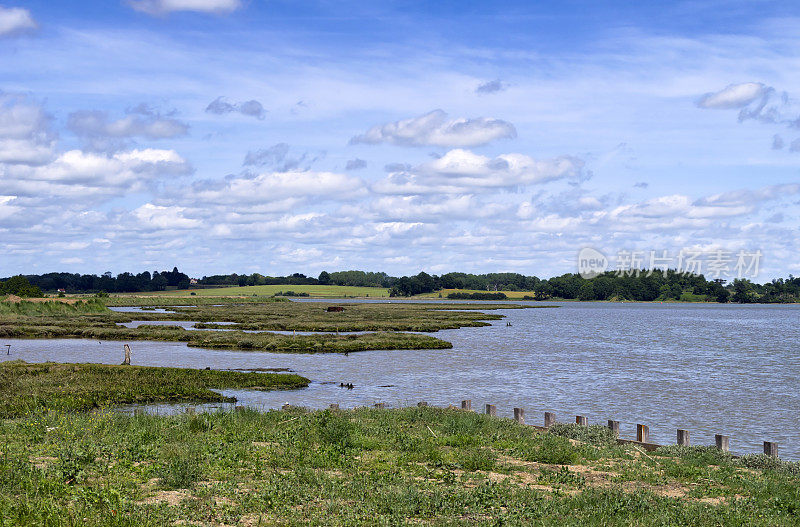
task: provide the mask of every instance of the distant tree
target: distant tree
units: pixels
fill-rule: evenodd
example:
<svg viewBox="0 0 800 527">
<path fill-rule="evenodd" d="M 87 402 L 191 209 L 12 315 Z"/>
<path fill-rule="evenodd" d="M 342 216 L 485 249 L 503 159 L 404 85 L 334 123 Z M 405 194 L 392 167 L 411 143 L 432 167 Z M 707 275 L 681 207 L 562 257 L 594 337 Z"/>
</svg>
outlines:
<svg viewBox="0 0 800 527">
<path fill-rule="evenodd" d="M 755 294 L 753 290 L 753 285 L 749 280 L 743 279 L 735 279 L 733 283 L 733 293 L 730 300 L 737 303 L 750 303 L 754 301 Z"/>
<path fill-rule="evenodd" d="M 25 298 L 38 298 L 43 297 L 41 289 L 37 286 L 32 286 L 27 278 L 21 275 L 17 275 L 8 279 L 8 280 L 1 284 L 0 293 L 14 295 Z"/>
<path fill-rule="evenodd" d="M 322 271 L 319 276 L 318 278 L 319 284 L 323 285 L 327 285 L 330 284 L 331 277 L 329 273 L 325 271 Z"/>
</svg>

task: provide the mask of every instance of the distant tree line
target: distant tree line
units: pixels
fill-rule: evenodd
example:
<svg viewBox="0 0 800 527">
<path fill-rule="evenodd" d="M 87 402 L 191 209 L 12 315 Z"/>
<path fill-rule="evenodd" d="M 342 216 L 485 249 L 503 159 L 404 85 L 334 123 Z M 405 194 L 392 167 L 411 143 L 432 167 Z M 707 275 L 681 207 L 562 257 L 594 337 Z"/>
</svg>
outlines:
<svg viewBox="0 0 800 527">
<path fill-rule="evenodd" d="M 180 289 L 187 289 L 190 285 L 190 278 L 185 274 L 180 272 L 177 267 L 171 271 L 155 272 L 151 273 L 147 271 L 137 274 L 126 272 L 114 276 L 109 272 L 99 275 L 64 273 L 49 273 L 41 275 L 28 275 L 24 277 L 32 286 L 37 287 L 42 291 L 54 292 L 62 290 L 67 293 L 94 293 L 102 291 L 110 293 L 117 292 L 135 292 L 162 291 L 169 288 Z"/>
<path fill-rule="evenodd" d="M 800 278 L 777 279 L 763 284 L 757 284 L 745 279 L 737 279 L 730 283 L 717 279 L 707 279 L 702 275 L 687 274 L 669 270 L 665 272 L 621 274 L 607 272 L 590 279 L 571 273 L 546 279 L 514 273 L 475 274 L 454 272 L 439 276 L 421 272 L 413 276 L 391 277 L 387 273 L 351 270 L 334 272 L 323 271 L 316 279 L 297 272 L 291 275 L 272 277 L 254 273 L 205 276 L 197 281 L 197 287 L 280 285 L 332 285 L 358 287 L 388 287 L 391 296 L 410 296 L 450 289 L 462 289 L 495 293 L 507 291 L 527 291 L 538 300 L 556 299 L 653 301 L 658 300 L 784 303 L 800 301 Z M 99 276 L 64 273 L 19 276 L 0 280 L 0 293 L 22 296 L 41 296 L 42 291 L 56 292 L 63 289 L 66 293 L 117 292 L 140 292 L 190 288 L 191 279 L 175 267 L 172 271 L 133 273 L 121 273 L 115 277 L 109 272 Z"/>
</svg>

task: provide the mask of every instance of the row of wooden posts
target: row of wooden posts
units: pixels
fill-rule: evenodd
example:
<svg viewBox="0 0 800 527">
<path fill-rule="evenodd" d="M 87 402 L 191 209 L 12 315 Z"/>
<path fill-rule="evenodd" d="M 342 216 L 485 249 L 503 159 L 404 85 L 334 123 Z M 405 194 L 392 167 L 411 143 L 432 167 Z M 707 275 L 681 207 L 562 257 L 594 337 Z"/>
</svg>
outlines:
<svg viewBox="0 0 800 527">
<path fill-rule="evenodd" d="M 650 442 L 650 431 L 649 426 L 642 424 L 636 424 L 636 440 L 628 440 L 619 438 L 620 426 L 620 421 L 608 420 L 607 425 L 620 444 L 637 444 L 649 451 L 656 450 L 660 445 Z M 716 434 L 715 439 L 716 448 L 725 452 L 729 452 L 729 436 Z M 764 441 L 763 446 L 764 454 L 773 457 L 778 457 L 778 442 Z M 677 429 L 677 445 L 682 446 L 690 446 L 690 434 L 688 430 Z M 544 412 L 544 426 L 540 427 L 531 425 L 540 430 L 546 430 L 556 423 L 556 414 L 552 412 Z M 523 408 L 513 408 L 514 421 L 525 425 L 525 413 Z M 496 406 L 491 404 L 485 404 L 485 414 L 494 417 L 498 416 Z M 588 420 L 586 416 L 577 415 L 574 422 L 581 426 L 588 427 Z M 472 411 L 472 400 L 461 400 L 461 410 Z M 339 404 L 332 404 L 328 407 L 334 411 L 339 409 Z M 428 407 L 428 402 L 418 402 L 417 407 Z M 374 403 L 375 408 L 385 408 L 385 403 Z M 185 412 L 193 414 L 195 411 L 195 407 L 188 407 Z M 243 411 L 245 406 L 236 406 L 235 411 Z M 291 406 L 286 404 L 282 409 L 286 409 Z"/>
</svg>

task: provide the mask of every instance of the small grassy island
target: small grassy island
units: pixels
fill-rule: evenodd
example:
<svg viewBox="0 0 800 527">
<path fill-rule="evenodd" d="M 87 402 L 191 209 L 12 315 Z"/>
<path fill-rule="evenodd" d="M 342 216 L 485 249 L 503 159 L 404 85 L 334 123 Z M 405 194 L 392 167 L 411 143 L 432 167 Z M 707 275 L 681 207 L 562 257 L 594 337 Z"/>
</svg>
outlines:
<svg viewBox="0 0 800 527">
<path fill-rule="evenodd" d="M 70 411 L 83 411 L 114 405 L 165 402 L 233 402 L 233 400 L 209 389 L 244 388 L 259 390 L 292 389 L 307 387 L 309 380 L 297 375 L 269 373 L 259 373 L 132 366 L 113 366 L 97 364 L 66 364 L 52 363 L 30 364 L 20 361 L 0 362 L 0 418 L 19 417 L 27 413 L 47 410 Z"/>
</svg>

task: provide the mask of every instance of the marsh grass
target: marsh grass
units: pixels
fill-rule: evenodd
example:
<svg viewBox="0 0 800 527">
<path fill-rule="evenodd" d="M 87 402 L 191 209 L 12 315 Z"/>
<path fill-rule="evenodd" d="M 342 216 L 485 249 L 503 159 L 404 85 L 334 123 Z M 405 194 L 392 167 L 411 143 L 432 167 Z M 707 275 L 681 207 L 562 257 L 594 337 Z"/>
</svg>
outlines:
<svg viewBox="0 0 800 527">
<path fill-rule="evenodd" d="M 107 310 L 102 302 L 109 299 L 96 299 L 71 305 L 54 302 L 9 304 L 0 314 L 0 337 L 17 338 L 80 338 L 106 340 L 150 340 L 186 342 L 189 346 L 219 349 L 286 352 L 291 353 L 340 353 L 371 350 L 406 349 L 447 349 L 453 345 L 432 336 L 400 331 L 415 331 L 419 332 L 487 325 L 487 320 L 501 319 L 502 314 L 477 312 L 475 305 L 387 304 L 345 304 L 343 312 L 327 312 L 328 303 L 265 302 L 241 303 L 227 302 L 220 306 L 205 304 L 175 307 L 172 313 L 143 312 L 123 313 Z M 140 326 L 134 329 L 117 325 L 134 319 L 148 321 L 198 321 L 198 331 L 189 331 L 177 326 Z M 275 331 L 320 331 L 318 335 L 288 335 L 269 333 Z M 339 331 L 364 331 L 366 334 L 338 335 Z M 483 309 L 506 309 L 513 306 L 486 305 Z M 215 322 L 227 322 L 232 324 L 221 326 Z"/>
<path fill-rule="evenodd" d="M 263 390 L 300 388 L 307 386 L 308 380 L 297 375 L 236 372 L 131 366 L 114 366 L 95 364 L 59 364 L 55 363 L 29 364 L 22 361 L 0 362 L 0 417 L 17 417 L 29 412 L 52 410 L 62 411 L 77 410 L 83 411 L 110 405 L 189 401 L 204 402 L 232 400 L 209 389 L 244 388 Z"/>
<path fill-rule="evenodd" d="M 798 477 L 771 468 L 746 470 L 721 457 L 718 465 L 694 464 L 700 457 L 684 452 L 652 453 L 652 462 L 643 463 L 636 452 L 599 445 L 571 443 L 566 437 L 538 432 L 507 419 L 495 419 L 472 413 L 432 408 L 386 410 L 238 412 L 171 416 L 126 416 L 109 412 L 82 414 L 53 412 L 0 422 L 0 522 L 5 525 L 157 525 L 188 523 L 204 525 L 396 525 L 409 523 L 455 525 L 797 525 Z M 549 461 L 528 461 L 520 454 L 549 452 Z"/>
</svg>

